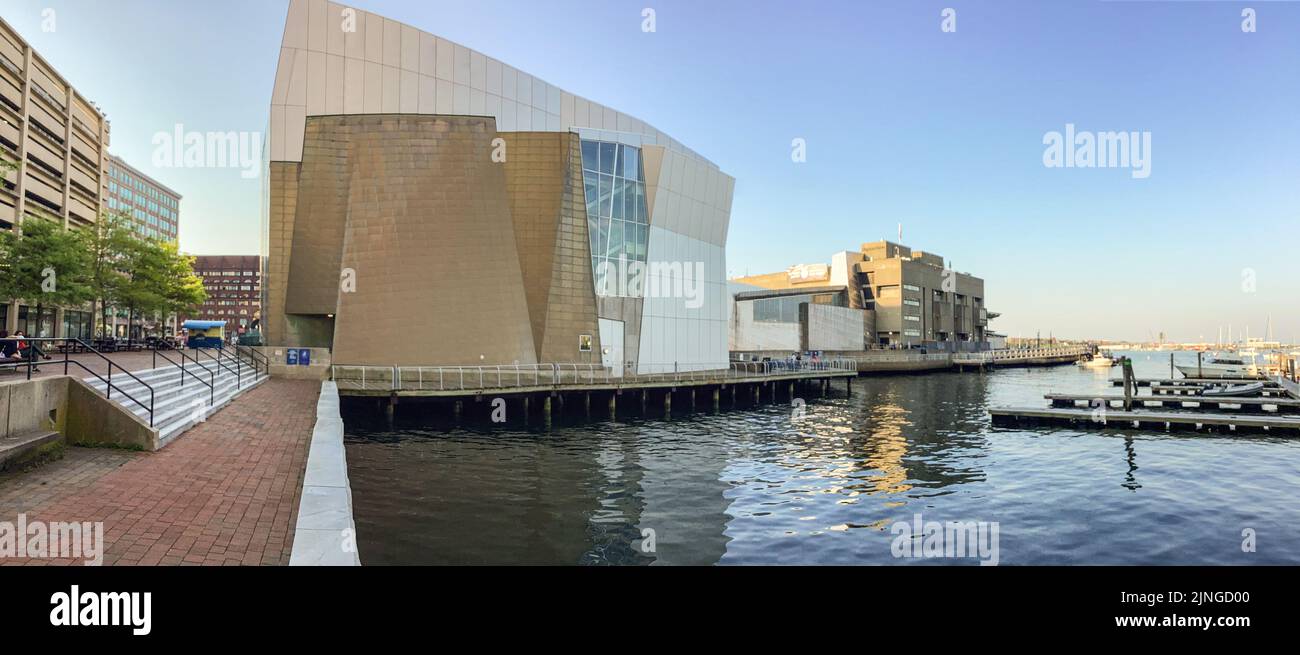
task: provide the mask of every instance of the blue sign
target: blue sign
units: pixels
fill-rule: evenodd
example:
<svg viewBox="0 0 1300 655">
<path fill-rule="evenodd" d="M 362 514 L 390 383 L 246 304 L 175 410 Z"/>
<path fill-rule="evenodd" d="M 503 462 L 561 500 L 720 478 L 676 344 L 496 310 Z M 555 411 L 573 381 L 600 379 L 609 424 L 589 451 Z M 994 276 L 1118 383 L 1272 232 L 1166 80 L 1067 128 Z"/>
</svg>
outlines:
<svg viewBox="0 0 1300 655">
<path fill-rule="evenodd" d="M 296 349 L 288 349 L 286 352 L 286 364 L 289 366 L 294 366 L 298 365 L 298 359 L 299 351 Z"/>
<path fill-rule="evenodd" d="M 311 353 L 310 349 L 300 349 L 298 356 L 298 364 L 301 366 L 310 366 L 311 362 Z"/>
</svg>

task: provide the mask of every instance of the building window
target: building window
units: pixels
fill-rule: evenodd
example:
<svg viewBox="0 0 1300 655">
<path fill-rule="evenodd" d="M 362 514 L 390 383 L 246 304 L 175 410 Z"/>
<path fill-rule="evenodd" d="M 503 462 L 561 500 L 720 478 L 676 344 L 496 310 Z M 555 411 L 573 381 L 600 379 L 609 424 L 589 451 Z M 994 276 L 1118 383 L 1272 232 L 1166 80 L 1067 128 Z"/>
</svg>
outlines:
<svg viewBox="0 0 1300 655">
<path fill-rule="evenodd" d="M 591 253 L 598 295 L 615 295 L 628 290 L 626 284 L 613 284 L 603 278 L 609 273 L 619 271 L 620 262 L 647 262 L 649 229 L 644 172 L 639 148 L 618 143 L 584 140 L 582 144 L 582 161 Z"/>
<path fill-rule="evenodd" d="M 54 338 L 55 316 L 55 309 L 51 307 L 42 307 L 41 321 L 37 321 L 36 308 L 23 305 L 18 309 L 18 320 L 16 331 L 21 331 L 27 336 L 37 338 Z"/>
<path fill-rule="evenodd" d="M 904 284 L 903 287 L 906 291 L 919 292 L 922 290 L 918 287 L 913 285 L 908 284 Z"/>
</svg>

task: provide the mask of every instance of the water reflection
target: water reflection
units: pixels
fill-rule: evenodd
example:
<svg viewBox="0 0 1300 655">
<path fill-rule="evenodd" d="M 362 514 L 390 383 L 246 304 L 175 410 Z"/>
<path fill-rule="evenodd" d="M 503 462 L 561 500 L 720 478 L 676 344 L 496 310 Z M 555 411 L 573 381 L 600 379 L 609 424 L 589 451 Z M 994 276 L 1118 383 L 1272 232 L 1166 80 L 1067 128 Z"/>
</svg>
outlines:
<svg viewBox="0 0 1300 655">
<path fill-rule="evenodd" d="M 1195 563 L 1218 563 L 1238 553 L 1226 537 L 1204 525 L 1300 524 L 1300 511 L 1282 499 L 1300 488 L 1300 473 L 1286 464 L 1297 455 L 1296 439 L 1175 438 L 1161 433 L 991 430 L 985 409 L 991 404 L 1043 404 L 1042 393 L 1110 393 L 1107 379 L 1068 368 L 860 378 L 851 398 L 809 399 L 802 418 L 784 404 L 714 415 L 681 413 L 671 422 L 623 417 L 616 423 L 577 424 L 559 418 L 551 432 L 477 424 L 451 425 L 405 404 L 391 430 L 369 404 L 345 403 L 349 465 L 362 558 L 365 563 L 456 563 L 682 565 L 725 563 L 900 563 L 890 554 L 890 525 L 920 512 L 936 520 L 994 520 L 1002 523 L 1003 563 Z M 1279 539 L 1294 548 L 1275 551 L 1272 561 L 1291 561 L 1300 550 L 1300 538 L 1291 527 Z M 1101 472 L 1125 467 L 1121 484 Z M 1118 462 L 1115 435 L 1123 435 L 1123 462 Z M 1142 480 L 1137 476 L 1139 450 L 1143 452 Z"/>
</svg>

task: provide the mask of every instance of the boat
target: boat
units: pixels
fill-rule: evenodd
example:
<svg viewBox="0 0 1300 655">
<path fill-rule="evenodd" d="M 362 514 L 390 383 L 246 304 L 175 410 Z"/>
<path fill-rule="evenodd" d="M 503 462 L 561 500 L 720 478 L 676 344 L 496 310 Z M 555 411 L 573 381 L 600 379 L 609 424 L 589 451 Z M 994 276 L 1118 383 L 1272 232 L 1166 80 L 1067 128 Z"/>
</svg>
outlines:
<svg viewBox="0 0 1300 655">
<path fill-rule="evenodd" d="M 1223 379 L 1228 378 L 1235 379 L 1261 378 L 1260 368 L 1252 361 L 1246 361 L 1243 357 L 1222 355 L 1210 358 L 1197 364 L 1175 366 L 1186 378 Z"/>
<path fill-rule="evenodd" d="M 1076 361 L 1074 365 L 1085 368 L 1109 368 L 1115 366 L 1118 362 L 1106 354 L 1100 352 L 1099 354 Z"/>
<path fill-rule="evenodd" d="M 1262 393 L 1265 387 L 1265 382 L 1257 382 L 1235 385 L 1228 385 L 1206 388 L 1201 393 L 1202 396 L 1211 397 L 1237 397 L 1241 398 L 1258 396 Z"/>
</svg>

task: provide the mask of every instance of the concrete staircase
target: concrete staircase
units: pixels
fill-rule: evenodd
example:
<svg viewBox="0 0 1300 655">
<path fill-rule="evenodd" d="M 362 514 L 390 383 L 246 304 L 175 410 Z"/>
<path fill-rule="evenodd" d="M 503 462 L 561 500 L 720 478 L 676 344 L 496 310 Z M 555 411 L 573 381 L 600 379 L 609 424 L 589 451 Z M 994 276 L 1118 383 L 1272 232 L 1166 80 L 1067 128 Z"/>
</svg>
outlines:
<svg viewBox="0 0 1300 655">
<path fill-rule="evenodd" d="M 164 446 L 245 392 L 262 384 L 268 377 L 263 367 L 258 367 L 241 358 L 223 357 L 220 363 L 200 353 L 197 364 L 193 359 L 185 361 L 183 374 L 180 367 L 169 362 L 159 368 L 132 372 L 139 381 L 119 372 L 113 375 L 113 390 L 110 398 L 146 423 L 150 421 L 150 392 L 141 382 L 153 388 L 154 400 L 153 427 L 159 431 L 159 447 Z M 101 393 L 105 393 L 106 383 L 90 376 L 84 381 Z M 180 353 L 170 352 L 166 355 L 180 363 Z M 143 407 L 118 392 L 124 392 L 142 403 Z"/>
</svg>

